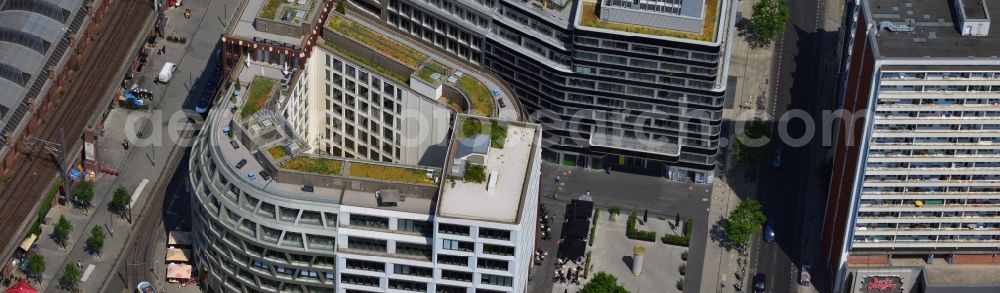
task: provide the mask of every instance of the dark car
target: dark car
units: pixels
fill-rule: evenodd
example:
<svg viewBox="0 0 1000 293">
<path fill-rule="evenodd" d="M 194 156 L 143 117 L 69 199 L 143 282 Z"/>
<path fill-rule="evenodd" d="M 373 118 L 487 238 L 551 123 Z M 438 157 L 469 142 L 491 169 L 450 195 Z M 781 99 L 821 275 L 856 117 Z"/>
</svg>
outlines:
<svg viewBox="0 0 1000 293">
<path fill-rule="evenodd" d="M 765 224 L 763 235 L 763 237 L 764 241 L 769 242 L 769 243 L 774 241 L 776 236 L 775 234 L 774 227 L 774 223 L 772 220 L 768 220 Z"/>
<path fill-rule="evenodd" d="M 239 145 L 236 140 L 230 140 L 230 144 L 232 145 L 234 149 L 239 149 Z"/>
<path fill-rule="evenodd" d="M 238 169 L 241 169 L 243 167 L 247 164 L 247 160 L 246 159 L 242 159 L 234 166 Z"/>
<path fill-rule="evenodd" d="M 266 181 L 271 179 L 271 178 L 266 170 L 262 170 L 257 174 L 261 175 L 259 176 Z"/>
<path fill-rule="evenodd" d="M 310 185 L 305 185 L 301 187 L 301 190 L 304 192 L 313 192 L 314 190 L 314 186 Z"/>
<path fill-rule="evenodd" d="M 758 273 L 754 276 L 753 281 L 753 288 L 752 292 L 757 293 L 761 293 L 765 292 L 766 288 L 766 276 L 762 273 Z"/>
<path fill-rule="evenodd" d="M 203 89 L 197 105 L 196 106 L 195 111 L 200 114 L 204 114 L 207 113 L 213 101 L 218 87 L 218 83 L 214 81 L 210 81 Z"/>
</svg>

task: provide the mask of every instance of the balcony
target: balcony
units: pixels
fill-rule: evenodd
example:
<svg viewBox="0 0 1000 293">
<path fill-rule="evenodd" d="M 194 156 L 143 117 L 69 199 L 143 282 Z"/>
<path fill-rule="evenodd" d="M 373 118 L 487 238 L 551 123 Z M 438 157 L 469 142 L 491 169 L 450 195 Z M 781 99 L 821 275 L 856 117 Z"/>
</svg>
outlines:
<svg viewBox="0 0 1000 293">
<path fill-rule="evenodd" d="M 966 211 L 989 212 L 995 212 L 1000 211 L 1000 204 L 926 204 L 921 206 L 917 206 L 913 204 L 861 204 L 859 208 L 859 212 L 959 212 Z"/>
<path fill-rule="evenodd" d="M 924 241 L 873 241 L 869 242 L 861 241 L 853 241 L 851 247 L 854 248 L 930 248 L 936 247 L 943 248 L 987 248 L 994 249 L 1000 244 L 1000 240 L 951 240 L 945 241 L 928 240 Z"/>
<path fill-rule="evenodd" d="M 900 142 L 872 143 L 870 148 L 874 150 L 914 150 L 935 149 L 958 150 L 981 149 L 993 149 L 998 147 L 991 141 L 982 141 L 984 142 L 970 143 L 960 143 L 938 142 L 924 142 L 926 143 L 916 142 L 911 143 L 905 142 Z"/>
<path fill-rule="evenodd" d="M 972 223 L 977 223 L 996 222 L 1000 221 L 1000 217 L 991 217 L 987 216 L 975 217 L 947 217 L 929 216 L 923 217 L 906 216 L 902 217 L 860 217 L 857 219 L 857 223 L 862 224 L 874 224 L 879 223 L 894 224 L 903 223 L 926 222 L 949 223 L 959 223 L 963 224 Z"/>
<path fill-rule="evenodd" d="M 873 199 L 890 200 L 895 199 L 899 200 L 908 199 L 912 200 L 933 199 L 1000 199 L 1000 193 L 980 192 L 889 192 L 867 191 L 863 191 L 861 195 L 861 199 Z"/>
<path fill-rule="evenodd" d="M 876 236 L 899 235 L 968 235 L 972 234 L 977 235 L 1000 235 L 1000 229 L 996 228 L 874 228 L 856 227 L 854 236 Z"/>
<path fill-rule="evenodd" d="M 983 175 L 1000 174 L 1000 167 L 976 167 L 938 168 L 895 168 L 873 167 L 865 167 L 865 175 Z"/>
</svg>

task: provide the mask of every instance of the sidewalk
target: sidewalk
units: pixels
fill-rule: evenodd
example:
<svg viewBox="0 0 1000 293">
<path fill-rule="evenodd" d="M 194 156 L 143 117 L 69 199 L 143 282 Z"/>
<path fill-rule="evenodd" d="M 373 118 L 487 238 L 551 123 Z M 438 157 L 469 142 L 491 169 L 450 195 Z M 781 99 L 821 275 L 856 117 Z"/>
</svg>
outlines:
<svg viewBox="0 0 1000 293">
<path fill-rule="evenodd" d="M 210 70 L 208 59 L 214 57 L 210 50 L 197 49 L 198 53 L 188 54 L 188 48 L 210 48 L 215 46 L 224 27 L 216 22 L 214 18 L 223 15 L 223 7 L 228 4 L 228 10 L 234 10 L 233 0 L 186 3 L 185 8 L 191 8 L 196 13 L 188 20 L 181 16 L 183 9 L 174 9 L 166 12 L 168 18 L 166 34 L 175 33 L 189 38 L 188 44 L 168 43 L 161 39 L 158 46 L 166 46 L 166 53 L 162 55 L 150 54 L 147 65 L 134 76 L 140 87 L 150 89 L 154 94 L 152 111 L 142 111 L 114 109 L 106 116 L 103 133 L 98 139 L 98 157 L 102 166 L 119 172 L 119 176 L 98 174 L 95 180 L 93 205 L 88 212 L 68 206 L 54 206 L 47 216 L 53 220 L 42 226 L 43 235 L 39 236 L 37 253 L 46 258 L 46 268 L 41 281 L 36 287 L 42 292 L 65 292 L 58 283 L 66 264 L 75 265 L 78 261 L 82 263 L 83 271 L 94 265 L 91 275 L 77 286 L 83 292 L 100 292 L 106 280 L 117 277 L 111 275 L 131 234 L 133 225 L 106 209 L 116 188 L 123 186 L 131 195 L 143 179 L 151 180 L 135 202 L 132 216 L 134 221 L 139 219 L 142 209 L 151 198 L 150 194 L 156 184 L 166 184 L 157 180 L 163 172 L 170 152 L 180 141 L 176 141 L 162 128 L 170 122 L 177 123 L 172 115 L 181 111 L 191 92 L 196 92 L 203 83 L 194 82 L 204 70 Z M 48 236 L 59 216 L 65 216 L 74 226 L 65 248 L 59 246 Z M 107 235 L 101 254 L 91 254 L 86 251 L 86 240 L 94 226 L 103 226 Z M 175 75 L 175 79 L 169 85 L 156 85 L 152 82 L 162 65 L 169 61 L 183 65 Z M 160 139 L 157 146 L 149 146 L 134 142 L 138 129 L 143 129 L 143 137 Z M 146 261 L 162 263 L 163 254 L 141 258 Z M 121 144 L 126 139 L 133 142 L 127 151 Z M 206 17 L 211 7 L 212 15 Z M 224 11 L 227 16 L 232 11 Z M 153 272 L 157 276 L 163 273 Z M 193 37 L 198 31 L 198 38 Z M 202 27 L 210 28 L 202 31 Z M 187 57 L 187 62 L 182 62 Z"/>
</svg>

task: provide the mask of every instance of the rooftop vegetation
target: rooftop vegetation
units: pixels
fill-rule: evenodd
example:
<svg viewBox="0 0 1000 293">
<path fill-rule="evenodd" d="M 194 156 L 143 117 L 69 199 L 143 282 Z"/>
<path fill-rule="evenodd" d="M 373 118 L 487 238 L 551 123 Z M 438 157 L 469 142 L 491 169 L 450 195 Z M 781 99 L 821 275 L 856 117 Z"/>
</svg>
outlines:
<svg viewBox="0 0 1000 293">
<path fill-rule="evenodd" d="M 267 149 L 268 152 L 272 157 L 276 159 L 281 158 L 288 155 L 288 154 L 284 147 L 280 146 L 273 146 Z"/>
<path fill-rule="evenodd" d="M 457 88 L 468 97 L 474 114 L 481 116 L 488 116 L 492 114 L 494 109 L 494 106 L 491 93 L 480 81 L 467 74 L 459 78 L 457 82 Z"/>
<path fill-rule="evenodd" d="M 584 2 L 580 23 L 585 26 L 597 28 L 615 30 L 648 35 L 674 37 L 704 41 L 711 41 L 715 34 L 716 23 L 718 16 L 718 12 L 719 0 L 707 0 L 705 3 L 705 19 L 703 23 L 703 29 L 701 34 L 697 34 L 660 28 L 622 23 L 602 21 L 599 17 L 598 3 L 590 3 Z"/>
<path fill-rule="evenodd" d="M 358 41 L 379 51 L 384 54 L 394 58 L 399 61 L 415 69 L 420 62 L 426 60 L 428 56 L 401 44 L 383 35 L 376 33 L 353 21 L 349 20 L 338 14 L 331 14 L 328 26 L 339 33 Z"/>
<path fill-rule="evenodd" d="M 480 134 L 488 134 L 490 137 L 490 146 L 496 148 L 504 148 L 504 142 L 507 136 L 507 128 L 490 119 L 489 128 L 484 127 L 482 121 L 478 119 L 465 118 L 461 123 L 462 137 L 468 137 Z"/>
<path fill-rule="evenodd" d="M 468 182 L 481 183 L 485 182 L 486 180 L 485 166 L 474 164 L 467 164 L 464 174 L 464 180 Z"/>
<path fill-rule="evenodd" d="M 435 84 L 439 81 L 432 78 L 434 73 L 440 74 L 440 78 L 444 77 L 450 69 L 450 68 L 439 63 L 435 61 L 430 61 L 420 69 L 417 73 L 417 77 L 429 83 Z"/>
<path fill-rule="evenodd" d="M 304 156 L 299 156 L 287 161 L 284 161 L 281 165 L 282 168 L 305 172 L 328 175 L 337 175 L 341 174 L 343 163 L 343 161 L 338 160 Z"/>
<path fill-rule="evenodd" d="M 269 0 L 264 3 L 264 5 L 260 10 L 259 17 L 267 19 L 274 20 L 277 16 L 277 11 L 281 4 L 286 1 L 280 0 Z"/>
<path fill-rule="evenodd" d="M 337 45 L 335 42 L 323 39 L 323 45 L 340 53 L 344 56 L 351 59 L 356 62 L 366 65 L 366 67 L 384 76 L 390 77 L 404 84 L 408 82 L 408 77 L 391 71 L 380 65 L 374 63 L 367 59 L 362 57 L 347 49 Z"/>
<path fill-rule="evenodd" d="M 426 176 L 426 170 L 420 169 L 393 166 L 377 164 L 373 164 L 357 162 L 351 162 L 347 175 L 354 177 L 361 177 L 379 180 L 400 182 L 407 183 L 412 183 L 435 184 L 434 179 Z"/>
<path fill-rule="evenodd" d="M 241 118 L 249 117 L 259 111 L 266 103 L 269 97 L 269 95 L 276 82 L 275 80 L 261 77 L 257 77 L 251 82 L 249 91 L 245 96 L 245 100 L 241 112 Z"/>
</svg>

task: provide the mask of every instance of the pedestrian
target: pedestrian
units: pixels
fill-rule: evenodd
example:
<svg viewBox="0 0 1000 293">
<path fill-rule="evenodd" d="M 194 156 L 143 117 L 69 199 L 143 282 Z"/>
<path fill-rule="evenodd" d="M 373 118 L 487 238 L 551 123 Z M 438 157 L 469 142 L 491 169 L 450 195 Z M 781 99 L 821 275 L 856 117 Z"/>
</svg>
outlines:
<svg viewBox="0 0 1000 293">
<path fill-rule="evenodd" d="M 164 55 L 165 53 L 165 46 L 166 45 L 162 46 L 161 50 Z"/>
<path fill-rule="evenodd" d="M 557 175 L 555 178 L 555 180 L 556 182 L 560 182 L 561 178 L 560 175 Z"/>
<path fill-rule="evenodd" d="M 78 260 L 77 263 L 78 268 L 83 268 L 82 261 Z"/>
</svg>

